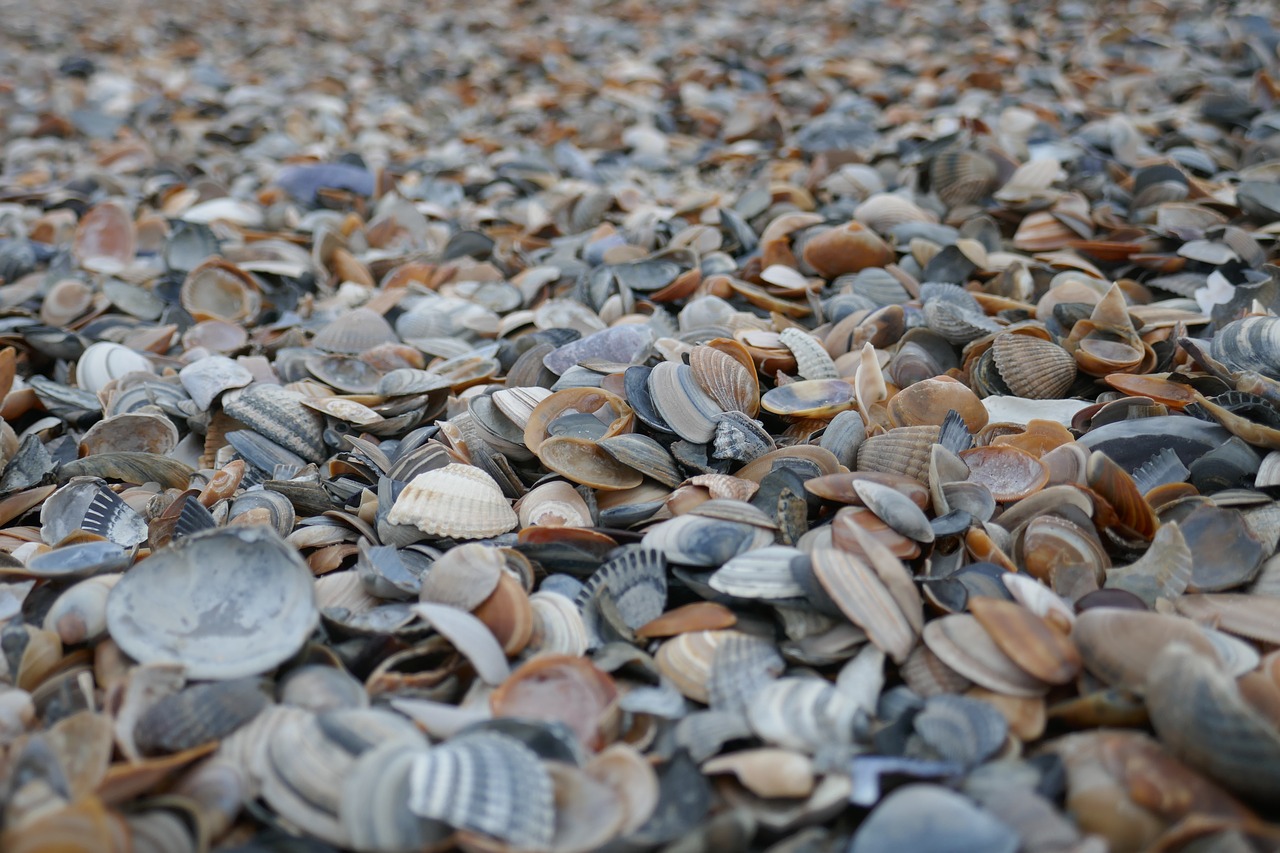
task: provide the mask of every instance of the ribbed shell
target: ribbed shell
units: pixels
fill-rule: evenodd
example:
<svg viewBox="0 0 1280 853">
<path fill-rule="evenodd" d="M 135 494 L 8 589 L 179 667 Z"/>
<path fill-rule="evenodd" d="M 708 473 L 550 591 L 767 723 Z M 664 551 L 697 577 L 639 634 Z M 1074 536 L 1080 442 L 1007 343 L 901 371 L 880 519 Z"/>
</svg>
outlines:
<svg viewBox="0 0 1280 853">
<path fill-rule="evenodd" d="M 772 437 L 760 422 L 739 411 L 727 411 L 718 417 L 713 442 L 713 458 L 749 462 L 776 448 Z"/>
<path fill-rule="evenodd" d="M 303 405 L 298 394 L 277 385 L 258 384 L 250 386 L 224 402 L 224 410 L 229 415 L 275 443 L 312 462 L 320 462 L 326 456 L 323 437 L 324 425 L 323 415 Z"/>
<path fill-rule="evenodd" d="M 1058 399 L 1072 386 L 1077 374 L 1075 358 L 1063 348 L 1054 343 L 1034 336 L 1018 334 L 1002 334 L 996 336 L 993 346 L 995 362 L 1001 377 L 1016 396 L 1032 399 Z"/>
<path fill-rule="evenodd" d="M 997 169 L 991 159 L 977 152 L 953 149 L 941 153 L 933 159 L 930 168 L 930 180 L 934 190 L 941 201 L 950 207 L 977 202 L 989 194 L 995 187 L 997 179 Z"/>
<path fill-rule="evenodd" d="M 648 381 L 648 387 L 654 405 L 661 416 L 680 437 L 692 443 L 699 444 L 705 443 L 713 437 L 716 417 L 724 410 L 697 384 L 690 366 L 671 362 L 663 362 L 654 367 Z"/>
<path fill-rule="evenodd" d="M 941 430 L 938 426 L 924 425 L 895 428 L 879 435 L 869 437 L 861 443 L 857 455 L 857 470 L 902 474 L 927 483 L 931 447 L 938 439 Z"/>
<path fill-rule="evenodd" d="M 400 342 L 395 331 L 382 315 L 368 308 L 358 308 L 341 315 L 315 335 L 312 343 L 315 348 L 329 352 L 356 355 L 383 344 Z"/>
<path fill-rule="evenodd" d="M 1243 318 L 1229 323 L 1214 336 L 1211 343 L 1211 355 L 1229 367 L 1238 370 L 1253 370 L 1274 379 L 1280 379 L 1280 317 L 1257 316 Z"/>
<path fill-rule="evenodd" d="M 725 411 L 741 411 L 753 415 L 758 411 L 760 391 L 757 379 L 744 365 L 727 353 L 709 346 L 696 346 L 690 353 L 690 369 L 698 385 Z"/>
<path fill-rule="evenodd" d="M 838 372 L 833 360 L 821 343 L 809 333 L 791 326 L 780 333 L 781 342 L 790 349 L 795 357 L 797 365 L 797 373 L 805 379 L 838 379 Z"/>
<path fill-rule="evenodd" d="M 134 731 L 135 743 L 144 754 L 179 752 L 212 741 L 221 739 L 256 716 L 267 705 L 267 697 L 260 688 L 257 679 L 247 678 L 199 685 L 161 699 L 146 710 L 137 721 Z"/>
<path fill-rule="evenodd" d="M 508 842 L 516 849 L 548 849 L 554 835 L 553 782 L 535 752 L 513 738 L 499 734 L 486 732 L 453 739 L 428 750 L 417 757 L 410 772 L 410 809 L 419 816 L 445 822 L 455 827 L 483 833 Z"/>
<path fill-rule="evenodd" d="M 854 219 L 882 234 L 888 234 L 895 226 L 908 222 L 935 222 L 936 218 L 916 204 L 900 196 L 887 193 L 877 193 L 864 200 L 854 211 Z"/>
<path fill-rule="evenodd" d="M 518 518 L 496 482 L 483 471 L 468 465 L 453 463 L 442 468 L 420 474 L 406 486 L 397 498 L 387 518 L 389 524 L 412 524 L 427 535 L 469 539 L 490 537 L 510 530 L 518 524 Z"/>
</svg>

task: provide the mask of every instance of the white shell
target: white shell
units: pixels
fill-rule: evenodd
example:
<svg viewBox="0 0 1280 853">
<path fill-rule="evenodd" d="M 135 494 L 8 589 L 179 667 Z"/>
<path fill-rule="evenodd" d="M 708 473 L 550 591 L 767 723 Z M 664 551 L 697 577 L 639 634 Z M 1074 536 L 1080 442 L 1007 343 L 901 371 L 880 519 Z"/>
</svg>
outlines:
<svg viewBox="0 0 1280 853">
<path fill-rule="evenodd" d="M 392 524 L 411 524 L 428 535 L 468 539 L 490 537 L 510 530 L 518 524 L 518 517 L 491 476 L 470 465 L 454 463 L 441 468 L 420 474 L 404 488 L 389 512 L 387 521 Z"/>
<path fill-rule="evenodd" d="M 78 387 L 96 394 L 112 380 L 133 372 L 155 373 L 151 362 L 141 354 L 120 344 L 101 341 L 87 347 L 76 365 L 76 379 Z"/>
</svg>

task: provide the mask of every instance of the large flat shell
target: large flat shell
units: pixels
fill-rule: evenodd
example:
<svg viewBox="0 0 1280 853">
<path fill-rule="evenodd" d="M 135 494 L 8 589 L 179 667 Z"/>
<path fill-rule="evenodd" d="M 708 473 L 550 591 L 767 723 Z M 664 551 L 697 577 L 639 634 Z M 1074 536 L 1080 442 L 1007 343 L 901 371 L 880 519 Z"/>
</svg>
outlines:
<svg viewBox="0 0 1280 853">
<path fill-rule="evenodd" d="M 297 552 L 271 530 L 260 526 L 219 529 L 183 538 L 132 567 L 110 593 L 106 607 L 109 634 L 128 655 L 142 662 L 174 661 L 185 665 L 188 677 L 196 679 L 227 679 L 263 673 L 292 656 L 306 641 L 318 619 L 311 573 Z"/>
</svg>

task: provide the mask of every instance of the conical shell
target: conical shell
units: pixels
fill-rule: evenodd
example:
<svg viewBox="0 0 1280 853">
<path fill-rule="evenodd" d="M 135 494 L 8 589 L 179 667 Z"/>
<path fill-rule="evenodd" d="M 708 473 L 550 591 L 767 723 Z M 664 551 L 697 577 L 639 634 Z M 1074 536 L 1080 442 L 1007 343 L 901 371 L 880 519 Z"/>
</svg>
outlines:
<svg viewBox="0 0 1280 853">
<path fill-rule="evenodd" d="M 420 474 L 403 489 L 387 517 L 389 524 L 412 524 L 427 535 L 469 539 L 487 538 L 510 530 L 518 524 L 518 517 L 491 476 L 472 466 L 454 463 L 442 468 Z"/>
</svg>

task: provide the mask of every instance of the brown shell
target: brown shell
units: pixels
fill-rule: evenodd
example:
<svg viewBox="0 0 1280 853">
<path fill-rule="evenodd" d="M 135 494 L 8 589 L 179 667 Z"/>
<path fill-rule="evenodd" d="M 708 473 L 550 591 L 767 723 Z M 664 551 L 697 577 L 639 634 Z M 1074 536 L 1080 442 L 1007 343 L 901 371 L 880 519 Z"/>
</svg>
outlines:
<svg viewBox="0 0 1280 853">
<path fill-rule="evenodd" d="M 859 448 L 857 458 L 857 468 L 863 470 L 902 474 L 927 483 L 931 446 L 938 441 L 940 427 L 931 425 L 896 427 L 878 435 L 868 437 Z"/>
<path fill-rule="evenodd" d="M 1076 360 L 1071 354 L 1057 344 L 1034 336 L 1021 334 L 1000 334 L 994 339 L 993 352 L 996 365 L 1001 377 L 1016 396 L 1032 399 L 1058 399 L 1072 386 L 1077 374 Z"/>
<path fill-rule="evenodd" d="M 724 411 L 740 411 L 752 417 L 758 413 L 760 392 L 754 366 L 749 369 L 738 359 L 721 349 L 703 345 L 694 347 L 690 354 L 689 365 L 698 384 Z"/>
</svg>

